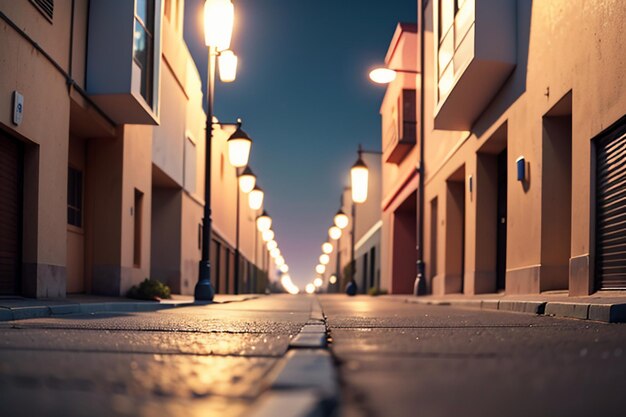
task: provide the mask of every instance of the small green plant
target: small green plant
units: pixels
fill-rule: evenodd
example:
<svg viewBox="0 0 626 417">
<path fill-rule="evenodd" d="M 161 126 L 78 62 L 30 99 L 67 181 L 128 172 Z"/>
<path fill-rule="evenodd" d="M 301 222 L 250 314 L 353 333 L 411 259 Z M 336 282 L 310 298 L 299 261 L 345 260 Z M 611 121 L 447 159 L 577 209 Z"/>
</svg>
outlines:
<svg viewBox="0 0 626 417">
<path fill-rule="evenodd" d="M 368 294 L 371 296 L 385 295 L 389 292 L 385 289 L 381 289 L 374 287 L 372 287 L 368 289 Z"/>
<path fill-rule="evenodd" d="M 171 298 L 171 292 L 170 288 L 159 280 L 147 278 L 138 285 L 135 285 L 130 288 L 127 294 L 128 298 L 147 300 L 154 300 L 167 299 Z"/>
</svg>

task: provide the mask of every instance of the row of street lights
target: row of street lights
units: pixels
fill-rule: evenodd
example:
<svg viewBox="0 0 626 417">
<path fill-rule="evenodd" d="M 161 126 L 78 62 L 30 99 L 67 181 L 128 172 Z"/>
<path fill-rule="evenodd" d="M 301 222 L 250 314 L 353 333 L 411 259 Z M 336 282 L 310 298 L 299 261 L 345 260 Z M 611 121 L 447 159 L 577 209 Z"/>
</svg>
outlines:
<svg viewBox="0 0 626 417">
<path fill-rule="evenodd" d="M 362 154 L 365 152 L 359 144 L 357 160 L 350 170 L 351 196 L 352 203 L 351 214 L 352 219 L 351 242 L 350 279 L 345 289 L 346 294 L 351 296 L 356 295 L 358 289 L 355 279 L 355 250 L 356 204 L 362 204 L 367 200 L 369 183 L 369 170 L 363 159 Z M 340 273 L 340 240 L 344 231 L 350 223 L 350 219 L 340 206 L 340 208 L 333 218 L 333 224 L 328 230 L 328 240 L 322 244 L 322 253 L 319 257 L 319 262 L 315 268 L 317 276 L 312 283 L 308 284 L 305 288 L 307 293 L 313 293 L 323 285 L 323 281 L 321 277 L 326 271 L 327 265 L 330 260 L 330 255 L 335 248 L 332 242 L 335 241 L 336 251 L 336 273 L 329 278 L 329 284 L 335 284 Z M 343 206 L 343 195 L 341 201 L 341 206 Z"/>
<path fill-rule="evenodd" d="M 237 171 L 236 245 L 235 252 L 235 292 L 239 293 L 239 266 L 240 262 L 239 239 L 240 196 L 242 192 L 248 195 L 248 203 L 251 210 L 258 211 L 263 207 L 264 193 L 257 183 L 257 179 L 248 164 L 252 143 L 250 136 L 241 127 L 242 123 L 240 118 L 236 123 L 224 123 L 214 120 L 213 113 L 216 69 L 219 69 L 220 81 L 231 82 L 235 80 L 238 60 L 230 46 L 234 22 L 234 7 L 231 0 L 206 0 L 204 8 L 204 20 L 205 42 L 208 49 L 207 100 L 206 137 L 205 166 L 205 201 L 202 226 L 202 248 L 198 279 L 194 292 L 195 300 L 200 301 L 211 301 L 215 294 L 211 281 L 211 269 L 209 252 L 212 230 L 211 205 L 211 172 L 213 127 L 233 125 L 237 128 L 227 141 L 228 160 Z M 266 211 L 256 218 L 256 226 L 267 246 L 268 254 L 272 256 L 276 265 L 283 271 L 289 270 L 274 239 L 274 233 L 271 229 L 272 221 Z M 255 256 L 256 254 L 256 239 L 257 233 L 255 233 Z"/>
</svg>

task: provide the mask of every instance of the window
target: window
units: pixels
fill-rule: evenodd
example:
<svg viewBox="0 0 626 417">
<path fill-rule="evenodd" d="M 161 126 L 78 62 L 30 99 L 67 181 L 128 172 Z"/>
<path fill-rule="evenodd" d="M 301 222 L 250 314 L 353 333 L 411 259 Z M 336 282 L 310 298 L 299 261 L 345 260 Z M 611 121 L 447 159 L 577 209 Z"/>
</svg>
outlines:
<svg viewBox="0 0 626 417">
<path fill-rule="evenodd" d="M 141 79 L 140 94 L 152 108 L 152 102 L 153 92 L 152 84 L 154 68 L 153 56 L 154 46 L 154 35 L 155 7 L 154 0 L 136 0 L 133 56 L 135 61 L 140 68 L 141 72 Z"/>
<path fill-rule="evenodd" d="M 134 218 L 134 226 L 133 249 L 133 263 L 135 267 L 141 267 L 141 253 L 142 247 L 141 243 L 142 239 L 142 217 L 143 193 L 135 188 L 134 197 L 134 208 L 133 212 Z"/>
<path fill-rule="evenodd" d="M 82 228 L 82 209 L 83 203 L 82 199 L 83 191 L 83 173 L 76 169 L 69 167 L 68 170 L 68 178 L 67 201 L 68 224 L 77 227 Z"/>
</svg>

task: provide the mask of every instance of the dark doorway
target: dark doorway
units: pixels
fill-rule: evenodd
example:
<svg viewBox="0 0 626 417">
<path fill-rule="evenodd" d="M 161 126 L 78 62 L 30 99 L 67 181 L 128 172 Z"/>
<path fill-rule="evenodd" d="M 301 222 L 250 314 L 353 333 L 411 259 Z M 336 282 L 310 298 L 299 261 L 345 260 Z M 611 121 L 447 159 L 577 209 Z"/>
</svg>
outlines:
<svg viewBox="0 0 626 417">
<path fill-rule="evenodd" d="M 497 232 L 496 241 L 496 289 L 501 291 L 505 289 L 507 240 L 507 153 L 506 149 L 497 155 L 497 223 L 496 228 Z"/>
<path fill-rule="evenodd" d="M 21 266 L 22 184 L 22 164 L 23 158 L 22 147 L 20 143 L 0 132 L 0 295 L 18 294 L 19 290 L 19 282 Z"/>
<path fill-rule="evenodd" d="M 392 285 L 391 292 L 394 294 L 412 294 L 414 283 L 416 276 L 416 267 L 417 255 L 416 248 L 417 214 L 417 191 L 415 191 L 401 203 L 399 207 L 394 211 L 393 230 L 392 267 Z"/>
</svg>

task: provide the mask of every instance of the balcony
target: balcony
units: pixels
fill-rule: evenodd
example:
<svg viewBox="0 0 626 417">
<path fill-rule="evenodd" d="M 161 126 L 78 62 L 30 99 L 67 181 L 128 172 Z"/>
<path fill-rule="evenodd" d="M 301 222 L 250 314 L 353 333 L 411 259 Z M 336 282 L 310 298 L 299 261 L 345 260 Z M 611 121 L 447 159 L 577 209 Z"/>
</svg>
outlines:
<svg viewBox="0 0 626 417">
<path fill-rule="evenodd" d="M 453 13 L 454 19 L 441 37 L 437 50 L 437 105 L 435 113 L 435 128 L 446 130 L 470 130 L 475 121 L 500 89 L 516 65 L 516 0 L 464 0 L 443 0 L 442 4 L 453 3 L 458 5 L 458 9 Z M 445 21 L 447 17 L 443 16 L 438 21 Z M 445 15 L 446 11 L 437 10 Z"/>
<path fill-rule="evenodd" d="M 416 111 L 416 90 L 412 89 L 403 89 L 397 101 L 397 107 L 384 133 L 383 140 L 383 160 L 388 163 L 400 164 L 416 143 L 417 134 Z M 400 110 L 399 115 L 402 119 L 398 120 L 398 110 Z"/>
<path fill-rule="evenodd" d="M 139 124 L 158 125 L 159 84 L 161 48 L 161 0 L 127 1 L 91 0 L 89 8 L 86 89 L 90 97 L 118 124 Z"/>
</svg>

